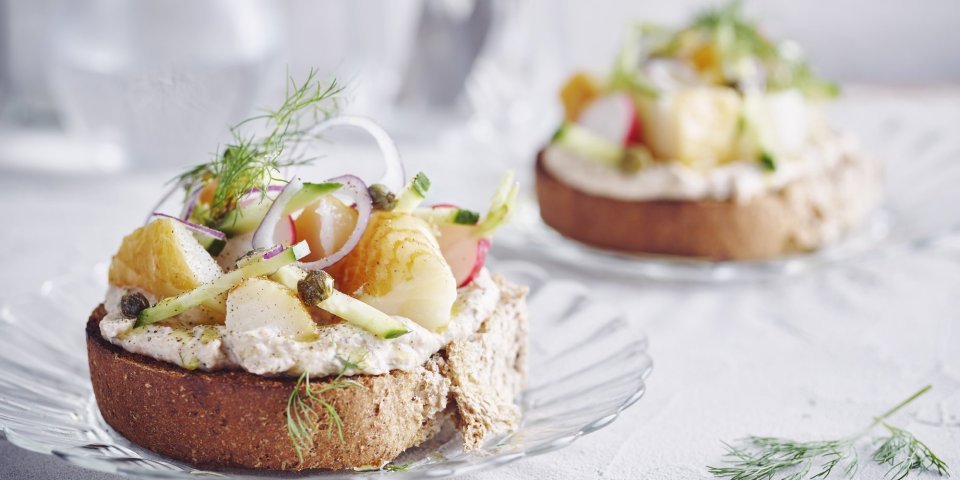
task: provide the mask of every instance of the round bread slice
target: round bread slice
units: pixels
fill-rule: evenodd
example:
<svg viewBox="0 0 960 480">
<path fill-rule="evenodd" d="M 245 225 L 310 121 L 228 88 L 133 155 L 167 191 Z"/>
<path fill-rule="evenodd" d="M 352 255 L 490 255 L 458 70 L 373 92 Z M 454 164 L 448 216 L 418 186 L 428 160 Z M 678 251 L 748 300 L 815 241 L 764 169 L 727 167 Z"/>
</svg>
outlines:
<svg viewBox="0 0 960 480">
<path fill-rule="evenodd" d="M 744 201 L 728 200 L 669 200 L 627 201 L 584 192 L 559 180 L 544 166 L 544 152 L 540 151 L 536 163 L 536 188 L 542 220 L 562 235 L 595 247 L 630 253 L 656 254 L 719 260 L 765 260 L 788 254 L 815 250 L 832 241 L 859 223 L 873 206 L 879 189 L 879 175 L 874 165 L 867 161 L 846 161 L 817 177 L 794 181 L 783 188 Z"/>
<path fill-rule="evenodd" d="M 166 456 L 204 468 L 241 468 L 279 470 L 380 468 L 403 452 L 432 438 L 449 419 L 463 441 L 465 451 L 480 447 L 491 436 L 517 428 L 521 412 L 515 402 L 525 385 L 527 341 L 526 289 L 493 275 L 501 294 L 497 307 L 473 335 L 452 342 L 417 369 L 380 375 L 356 375 L 348 378 L 359 386 L 326 390 L 321 396 L 337 413 L 342 423 L 342 440 L 330 426 L 330 418 L 322 405 L 315 405 L 318 416 L 313 448 L 304 451 L 301 462 L 287 430 L 287 405 L 298 381 L 293 378 L 271 378 L 240 371 L 193 371 L 127 351 L 106 341 L 100 334 L 99 323 L 106 313 L 102 304 L 92 314 L 85 327 L 92 385 L 100 411 L 107 424 L 136 444 Z M 310 381 L 313 391 L 321 390 L 335 380 L 329 377 Z"/>
<path fill-rule="evenodd" d="M 296 379 L 262 377 L 242 371 L 193 372 L 141 355 L 128 352 L 101 338 L 98 325 L 105 312 L 101 305 L 90 318 L 86 330 L 89 363 L 93 388 L 102 415 L 106 422 L 132 442 L 163 455 L 204 468 L 242 468 L 279 470 L 377 468 L 392 460 L 403 451 L 432 437 L 445 419 L 449 383 L 440 372 L 439 362 L 431 360 L 421 368 L 409 372 L 397 371 L 384 375 L 359 375 L 350 377 L 359 387 L 327 390 L 322 397 L 336 410 L 342 422 L 342 441 L 333 428 L 328 432 L 329 418 L 323 407 L 316 405 L 321 419 L 314 438 L 317 447 L 305 452 L 301 462 L 288 434 L 286 413 L 287 403 L 296 385 Z M 331 382 L 331 377 L 310 382 L 312 387 L 321 388 Z"/>
</svg>

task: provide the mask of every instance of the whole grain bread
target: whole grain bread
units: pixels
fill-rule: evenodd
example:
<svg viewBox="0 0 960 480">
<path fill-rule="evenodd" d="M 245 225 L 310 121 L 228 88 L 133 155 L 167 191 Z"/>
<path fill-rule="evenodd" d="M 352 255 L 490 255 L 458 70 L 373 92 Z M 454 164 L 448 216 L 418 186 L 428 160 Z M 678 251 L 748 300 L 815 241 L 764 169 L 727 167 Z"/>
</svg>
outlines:
<svg viewBox="0 0 960 480">
<path fill-rule="evenodd" d="M 451 416 L 465 440 L 465 449 L 477 448 L 487 437 L 515 427 L 520 417 L 515 401 L 525 382 L 527 321 L 525 307 L 526 289 L 495 278 L 502 291 L 500 305 L 471 338 L 455 342 L 417 369 L 380 375 L 357 375 L 351 377 L 360 387 L 328 390 L 321 397 L 335 408 L 342 421 L 342 442 L 333 429 L 328 431 L 330 419 L 321 407 L 313 448 L 305 452 L 301 462 L 287 433 L 286 406 L 297 379 L 256 376 L 244 371 L 192 371 L 126 351 L 102 339 L 97 325 L 106 313 L 101 304 L 90 317 L 86 327 L 89 364 L 93 388 L 101 414 L 107 423 L 134 443 L 168 457 L 206 468 L 241 468 L 287 470 L 382 467 L 405 450 L 430 439 Z M 310 381 L 317 390 L 333 381 L 330 377 Z"/>
<path fill-rule="evenodd" d="M 559 180 L 544 165 L 543 151 L 536 160 L 536 189 L 542 220 L 561 234 L 589 245 L 622 252 L 669 255 L 717 260 L 764 260 L 788 254 L 815 250 L 837 239 L 859 224 L 875 205 L 879 196 L 879 167 L 868 159 L 850 158 L 818 176 L 797 180 L 780 189 L 744 201 L 728 200 L 623 200 L 583 192 Z"/>
</svg>

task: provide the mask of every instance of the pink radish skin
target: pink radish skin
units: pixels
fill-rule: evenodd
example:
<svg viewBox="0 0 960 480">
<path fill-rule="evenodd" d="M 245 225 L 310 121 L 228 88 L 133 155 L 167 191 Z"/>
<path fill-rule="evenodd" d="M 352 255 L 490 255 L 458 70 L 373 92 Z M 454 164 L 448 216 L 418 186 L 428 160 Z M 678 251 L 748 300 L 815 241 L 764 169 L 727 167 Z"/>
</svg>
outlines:
<svg viewBox="0 0 960 480">
<path fill-rule="evenodd" d="M 444 224 L 438 226 L 441 233 L 438 239 L 442 254 L 450 266 L 459 288 L 469 284 L 479 273 L 484 266 L 486 257 L 492 242 L 490 238 L 476 236 L 474 226 L 466 225 Z"/>
<path fill-rule="evenodd" d="M 219 265 L 226 270 L 230 270 L 234 268 L 237 260 L 248 252 L 253 249 L 252 240 L 253 232 L 248 232 L 229 239 L 221 252 L 216 258 Z M 279 221 L 274 236 L 275 242 L 284 246 L 289 246 L 296 243 L 296 235 L 295 226 L 292 217 L 288 215 L 286 219 Z"/>
<path fill-rule="evenodd" d="M 586 107 L 577 120 L 579 125 L 603 138 L 624 146 L 640 143 L 642 139 L 642 130 L 635 104 L 630 94 L 621 92 L 602 96 Z"/>
<path fill-rule="evenodd" d="M 294 221 L 291 215 L 287 215 L 285 219 L 281 220 L 278 224 L 274 236 L 275 242 L 286 246 L 293 245 L 296 241 L 297 236 L 296 233 L 296 229 Z"/>
<path fill-rule="evenodd" d="M 476 276 L 480 273 L 485 264 L 485 260 L 488 252 L 492 244 L 492 239 L 485 237 L 481 237 L 476 244 L 476 259 L 473 268 L 464 280 L 458 284 L 458 288 L 466 285 L 473 281 Z"/>
</svg>

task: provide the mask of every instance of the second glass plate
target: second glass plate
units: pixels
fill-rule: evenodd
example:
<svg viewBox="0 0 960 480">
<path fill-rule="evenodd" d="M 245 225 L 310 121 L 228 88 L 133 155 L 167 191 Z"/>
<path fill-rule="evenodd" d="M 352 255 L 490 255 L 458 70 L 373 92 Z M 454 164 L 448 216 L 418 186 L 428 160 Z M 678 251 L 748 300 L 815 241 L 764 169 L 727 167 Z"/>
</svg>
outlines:
<svg viewBox="0 0 960 480">
<path fill-rule="evenodd" d="M 831 106 L 829 113 L 831 124 L 860 138 L 866 152 L 883 160 L 886 180 L 883 205 L 857 229 L 839 242 L 813 253 L 786 256 L 769 261 L 723 262 L 654 255 L 633 255 L 594 248 L 563 237 L 541 221 L 535 198 L 526 198 L 517 217 L 497 238 L 496 243 L 500 253 L 508 257 L 531 258 L 556 262 L 577 269 L 610 273 L 628 278 L 707 282 L 764 280 L 797 274 L 844 263 L 862 256 L 925 248 L 941 240 L 956 237 L 960 231 L 960 216 L 953 206 L 960 204 L 960 161 L 960 89 L 898 90 L 886 88 L 853 87 L 848 96 Z"/>
</svg>

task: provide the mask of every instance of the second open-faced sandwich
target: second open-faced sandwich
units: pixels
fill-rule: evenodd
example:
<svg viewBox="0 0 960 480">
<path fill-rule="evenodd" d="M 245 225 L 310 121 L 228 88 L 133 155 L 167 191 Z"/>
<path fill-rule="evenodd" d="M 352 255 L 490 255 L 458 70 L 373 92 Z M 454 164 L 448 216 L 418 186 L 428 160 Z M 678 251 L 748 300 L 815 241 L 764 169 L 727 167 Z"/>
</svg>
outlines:
<svg viewBox="0 0 960 480">
<path fill-rule="evenodd" d="M 536 166 L 537 192 L 543 221 L 565 236 L 593 246 L 625 252 L 697 257 L 715 260 L 754 260 L 815 250 L 836 241 L 858 225 L 879 201 L 881 169 L 875 160 L 862 154 L 853 140 L 827 127 L 819 104 L 837 94 L 837 87 L 814 76 L 794 42 L 774 43 L 740 15 L 737 1 L 726 7 L 703 14 L 681 29 L 641 26 L 627 39 L 611 73 L 603 79 L 583 72 L 573 75 L 561 92 L 566 118 L 548 146 L 538 154 Z"/>
<path fill-rule="evenodd" d="M 518 188 L 509 175 L 504 180 L 485 215 L 452 206 L 421 207 L 431 182 L 421 172 L 408 181 L 387 135 L 363 118 L 333 117 L 302 128 L 304 112 L 326 115 L 322 104 L 334 91 L 311 81 L 291 86 L 292 96 L 282 108 L 267 115 L 268 135 L 238 137 L 212 160 L 181 175 L 176 188 L 186 194 L 180 214 L 153 213 L 147 223 L 124 238 L 109 267 L 109 290 L 86 324 L 91 379 L 99 408 L 107 423 L 136 444 L 172 458 L 208 468 L 301 469 L 365 469 L 382 467 L 402 452 L 433 437 L 445 422 L 453 422 L 467 450 L 478 447 L 488 438 L 516 427 L 520 413 L 516 400 L 526 377 L 526 289 L 488 271 L 483 264 L 493 231 L 509 217 Z M 301 160 L 287 156 L 294 144 L 321 130 L 338 125 L 358 126 L 373 134 L 385 149 L 386 173 L 380 183 L 369 185 L 351 174 L 310 184 L 286 170 Z"/>
</svg>

